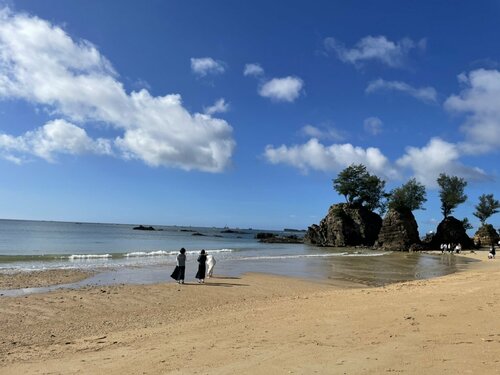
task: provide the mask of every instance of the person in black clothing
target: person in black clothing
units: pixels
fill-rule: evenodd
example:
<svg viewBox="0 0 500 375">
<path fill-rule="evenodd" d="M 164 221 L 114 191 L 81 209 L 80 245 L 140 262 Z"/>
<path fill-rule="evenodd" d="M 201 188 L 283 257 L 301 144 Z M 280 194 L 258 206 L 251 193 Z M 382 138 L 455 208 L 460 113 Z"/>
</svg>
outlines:
<svg viewBox="0 0 500 375">
<path fill-rule="evenodd" d="M 177 264 L 171 276 L 174 279 L 180 284 L 184 284 L 185 272 L 186 257 L 185 252 L 186 252 L 185 248 L 181 248 L 179 253 L 177 256 Z"/>
<path fill-rule="evenodd" d="M 200 281 L 197 282 L 201 283 L 204 283 L 204 281 L 206 273 L 206 261 L 207 257 L 205 253 L 205 250 L 201 250 L 200 254 L 197 260 L 198 262 L 198 270 L 195 277 Z"/>
</svg>

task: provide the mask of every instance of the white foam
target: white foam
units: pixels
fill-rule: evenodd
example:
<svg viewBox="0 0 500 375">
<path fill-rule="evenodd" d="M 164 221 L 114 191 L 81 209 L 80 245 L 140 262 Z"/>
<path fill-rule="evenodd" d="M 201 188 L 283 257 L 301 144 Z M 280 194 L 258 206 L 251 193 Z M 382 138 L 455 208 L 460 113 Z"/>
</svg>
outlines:
<svg viewBox="0 0 500 375">
<path fill-rule="evenodd" d="M 68 257 L 69 260 L 89 259 L 101 259 L 112 258 L 112 255 L 110 254 L 73 254 Z"/>
<path fill-rule="evenodd" d="M 177 251 L 168 251 L 158 250 L 160 251 L 142 252 L 133 252 L 125 254 L 125 257 L 146 257 L 161 256 L 165 256 L 174 255 L 178 253 Z"/>
<path fill-rule="evenodd" d="M 228 249 L 224 248 L 222 249 L 218 249 L 206 250 L 206 253 L 218 253 L 229 252 L 233 252 L 233 249 Z"/>
<path fill-rule="evenodd" d="M 390 252 L 385 252 L 383 253 L 354 253 L 346 254 L 346 256 L 353 257 L 371 257 L 382 256 L 392 253 Z"/>
<path fill-rule="evenodd" d="M 134 252 L 128 253 L 123 256 L 127 257 L 144 257 L 167 256 L 171 256 L 179 254 L 179 251 L 171 251 L 157 250 L 159 251 L 141 252 Z M 230 249 L 214 249 L 212 250 L 206 250 L 206 253 L 210 254 L 212 253 L 216 253 L 231 252 L 234 250 Z M 189 250 L 191 251 L 186 251 L 186 254 L 192 255 L 195 254 L 199 254 L 200 250 Z"/>
</svg>

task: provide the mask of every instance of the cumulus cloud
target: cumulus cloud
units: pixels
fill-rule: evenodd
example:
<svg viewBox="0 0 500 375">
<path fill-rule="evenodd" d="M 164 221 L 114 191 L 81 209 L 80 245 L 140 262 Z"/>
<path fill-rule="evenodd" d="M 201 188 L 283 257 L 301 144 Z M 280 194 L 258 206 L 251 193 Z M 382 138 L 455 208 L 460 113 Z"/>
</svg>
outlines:
<svg viewBox="0 0 500 375">
<path fill-rule="evenodd" d="M 219 74 L 224 73 L 225 69 L 224 65 L 221 61 L 217 61 L 210 57 L 206 57 L 202 58 L 190 58 L 192 72 L 197 75 L 202 77 L 206 76 L 210 74 Z"/>
<path fill-rule="evenodd" d="M 118 134 L 114 140 L 100 141 L 115 146 L 118 155 L 128 159 L 138 159 L 152 166 L 176 167 L 186 170 L 196 169 L 201 171 L 218 172 L 224 170 L 229 163 L 235 145 L 231 126 L 223 120 L 214 118 L 207 114 L 191 113 L 183 107 L 180 95 L 153 96 L 145 89 L 135 92 L 127 93 L 109 61 L 88 41 L 75 41 L 61 28 L 39 18 L 24 14 L 17 14 L 4 7 L 0 12 L 0 99 L 21 99 L 46 108 L 53 114 L 85 127 L 89 122 L 102 122 L 110 125 Z M 26 152 L 47 159 L 58 147 L 46 153 L 35 151 L 35 141 L 25 141 L 34 137 L 26 133 L 19 138 L 3 134 L 4 144 L 0 147 L 5 157 L 14 160 L 6 144 L 14 140 L 25 145 Z M 80 133 L 79 141 L 84 138 L 81 132 L 65 123 L 54 128 L 74 134 Z M 40 130 L 33 130 L 34 134 L 46 134 L 51 128 L 44 127 Z M 14 150 L 22 151 L 22 147 Z"/>
<path fill-rule="evenodd" d="M 264 156 L 271 164 L 286 164 L 297 168 L 306 173 L 309 169 L 327 172 L 333 172 L 338 171 L 354 163 L 359 164 L 364 164 L 371 172 L 390 179 L 398 178 L 398 173 L 396 169 L 392 167 L 389 161 L 378 148 L 371 148 L 364 149 L 360 147 L 356 147 L 348 143 L 344 144 L 335 144 L 328 146 L 322 145 L 317 139 L 312 138 L 306 144 L 289 146 L 283 145 L 276 147 L 268 145 L 265 150 Z"/>
<path fill-rule="evenodd" d="M 373 135 L 377 135 L 382 132 L 382 128 L 383 122 L 377 117 L 369 117 L 365 119 L 363 124 L 364 126 L 365 131 Z"/>
<path fill-rule="evenodd" d="M 480 168 L 466 166 L 460 162 L 460 146 L 455 144 L 444 141 L 439 138 L 433 138 L 423 147 L 407 147 L 403 156 L 392 162 L 377 148 L 372 147 L 364 148 L 354 146 L 348 143 L 342 144 L 323 145 L 315 137 L 303 144 L 289 146 L 283 145 L 276 147 L 269 144 L 265 149 L 264 156 L 271 164 L 285 164 L 296 168 L 306 173 L 310 170 L 314 170 L 326 172 L 337 172 L 352 164 L 364 164 L 370 171 L 388 180 L 397 181 L 410 174 L 429 188 L 437 187 L 436 180 L 440 173 L 445 173 L 462 177 L 470 181 L 483 181 L 491 178 Z"/>
<path fill-rule="evenodd" d="M 260 65 L 260 64 L 255 63 L 245 64 L 244 70 L 243 72 L 244 76 L 260 76 L 264 74 L 264 70 Z"/>
<path fill-rule="evenodd" d="M 440 173 L 445 173 L 451 175 L 456 175 L 464 178 L 468 180 L 485 180 L 489 178 L 484 171 L 478 168 L 474 168 L 463 165 L 459 160 L 460 156 L 460 152 L 459 147 L 455 144 L 446 142 L 441 139 L 436 137 L 431 139 L 427 145 L 421 148 L 413 147 L 408 147 L 405 154 L 395 162 L 397 165 L 403 168 L 410 168 L 413 172 L 414 177 L 422 183 L 429 187 L 437 187 L 436 180 Z"/>
<path fill-rule="evenodd" d="M 225 102 L 225 98 L 220 98 L 211 106 L 204 108 L 204 113 L 208 115 L 212 115 L 216 113 L 224 113 L 228 111 L 229 109 L 229 104 Z"/>
<path fill-rule="evenodd" d="M 283 78 L 274 78 L 264 83 L 259 90 L 259 94 L 263 97 L 266 97 L 278 101 L 293 102 L 299 97 L 304 84 L 301 78 L 291 76 Z"/>
<path fill-rule="evenodd" d="M 406 61 L 408 55 L 411 50 L 416 48 L 422 50 L 426 48 L 426 39 L 415 42 L 408 38 L 404 38 L 397 42 L 392 41 L 383 36 L 366 36 L 357 42 L 353 48 L 346 48 L 342 43 L 331 37 L 324 39 L 324 45 L 326 50 L 335 52 L 338 58 L 345 63 L 357 64 L 372 60 L 377 61 L 391 67 L 402 67 Z"/>
<path fill-rule="evenodd" d="M 79 155 L 89 153 L 93 154 L 112 155 L 111 141 L 104 139 L 92 140 L 83 129 L 62 119 L 58 119 L 49 122 L 41 127 L 17 137 L 0 133 L 0 155 L 3 155 L 5 159 L 19 163 L 24 162 L 26 154 L 31 154 L 50 162 L 55 162 L 55 154 L 66 154 Z"/>
<path fill-rule="evenodd" d="M 246 64 L 243 73 L 246 76 L 253 76 L 259 78 L 260 84 L 258 91 L 259 95 L 263 97 L 270 98 L 271 100 L 285 102 L 294 102 L 300 95 L 304 85 L 303 79 L 295 76 L 289 76 L 282 78 L 271 78 L 273 79 L 263 78 L 264 70 L 259 64 L 252 63 L 250 64 Z"/>
<path fill-rule="evenodd" d="M 466 115 L 466 120 L 461 129 L 465 134 L 466 139 L 462 146 L 463 151 L 473 154 L 477 154 L 491 151 L 500 147 L 500 71 L 496 70 L 477 69 L 467 74 L 460 74 L 458 78 L 463 87 L 459 94 L 448 97 L 444 104 L 445 109 L 451 112 Z"/>
<path fill-rule="evenodd" d="M 436 90 L 432 87 L 428 87 L 416 88 L 404 82 L 398 81 L 386 81 L 382 79 L 378 79 L 369 83 L 369 84 L 365 90 L 366 93 L 373 93 L 379 91 L 398 91 L 404 93 L 413 97 L 421 101 L 428 103 L 437 103 L 437 94 Z"/>
<path fill-rule="evenodd" d="M 324 127 L 319 127 L 311 125 L 306 125 L 301 129 L 301 133 L 306 136 L 313 138 L 322 139 L 327 139 L 339 141 L 343 140 L 345 138 L 342 132 L 332 127 L 322 126 Z"/>
</svg>

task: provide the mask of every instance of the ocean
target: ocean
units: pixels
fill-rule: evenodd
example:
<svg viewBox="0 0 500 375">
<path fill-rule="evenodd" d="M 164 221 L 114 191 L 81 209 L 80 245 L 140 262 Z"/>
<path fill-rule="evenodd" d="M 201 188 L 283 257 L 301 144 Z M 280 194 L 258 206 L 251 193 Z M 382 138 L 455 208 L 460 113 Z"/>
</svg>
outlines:
<svg viewBox="0 0 500 375">
<path fill-rule="evenodd" d="M 133 230 L 136 225 L 14 220 L 0 220 L 0 273 L 6 273 L 64 268 L 97 270 L 96 274 L 82 284 L 153 283 L 171 281 L 169 276 L 175 264 L 178 251 L 183 246 L 187 251 L 187 279 L 194 279 L 197 256 L 202 248 L 216 258 L 215 275 L 238 276 L 247 272 L 260 272 L 326 281 L 344 281 L 373 286 L 383 285 L 394 282 L 434 277 L 456 272 L 466 267 L 469 260 L 449 254 L 438 255 L 379 251 L 359 248 L 323 248 L 301 244 L 274 244 L 260 243 L 254 236 L 262 230 L 153 225 L 154 231 Z M 304 236 L 304 232 L 269 231 L 281 235 L 295 235 Z"/>
</svg>

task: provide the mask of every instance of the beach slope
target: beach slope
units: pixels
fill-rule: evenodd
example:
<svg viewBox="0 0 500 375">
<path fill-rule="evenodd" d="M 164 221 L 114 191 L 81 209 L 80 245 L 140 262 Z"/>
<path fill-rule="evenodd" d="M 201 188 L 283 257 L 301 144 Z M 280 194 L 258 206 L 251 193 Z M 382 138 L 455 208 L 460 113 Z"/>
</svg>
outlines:
<svg viewBox="0 0 500 375">
<path fill-rule="evenodd" d="M 103 287 L 89 287 L 75 291 L 68 290 L 16 298 L 6 297 L 0 299 L 0 323 L 2 330 L 0 341 L 0 374 L 72 374 L 81 373 L 132 374 L 367 374 L 392 373 L 425 374 L 496 374 L 500 366 L 500 289 L 500 263 L 495 260 L 478 263 L 467 271 L 435 279 L 407 282 L 376 288 L 339 288 L 330 285 L 266 275 L 251 274 L 236 278 L 213 278 L 204 285 L 193 284 L 181 286 L 172 283 L 143 286 L 126 285 Z M 486 253 L 482 253 L 474 257 L 485 259 Z"/>
</svg>

